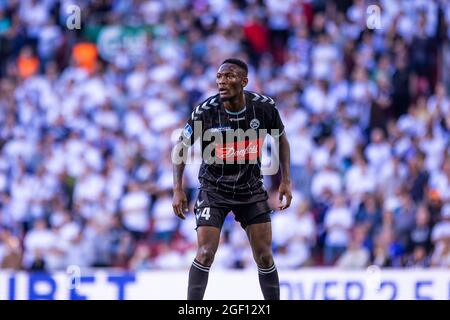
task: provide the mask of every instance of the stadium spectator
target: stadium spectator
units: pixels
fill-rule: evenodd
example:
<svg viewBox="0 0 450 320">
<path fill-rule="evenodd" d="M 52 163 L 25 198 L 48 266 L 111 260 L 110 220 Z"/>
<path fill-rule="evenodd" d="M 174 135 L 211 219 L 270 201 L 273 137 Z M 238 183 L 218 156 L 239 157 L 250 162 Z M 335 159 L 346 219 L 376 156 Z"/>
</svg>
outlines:
<svg viewBox="0 0 450 320">
<path fill-rule="evenodd" d="M 289 268 L 293 269 L 306 265 L 311 262 L 312 250 L 315 243 L 316 225 L 308 201 L 302 200 L 300 194 L 295 194 L 296 199 L 288 210 L 281 215 L 275 216 L 273 220 L 275 255 L 277 262 L 278 268 Z"/>
<path fill-rule="evenodd" d="M 442 207 L 441 212 L 441 221 L 436 224 L 433 228 L 431 238 L 433 242 L 434 246 L 434 250 L 431 259 L 431 265 L 436 266 L 449 267 L 449 250 L 450 228 L 450 204 L 447 204 Z"/>
<path fill-rule="evenodd" d="M 355 219 L 355 223 L 364 227 L 367 232 L 367 239 L 369 248 L 373 247 L 372 246 L 374 237 L 380 229 L 382 224 L 382 217 L 381 210 L 378 199 L 374 193 L 366 193 L 363 198 L 362 202 L 359 206 L 356 212 Z"/>
<path fill-rule="evenodd" d="M 363 246 L 364 239 L 366 238 L 366 230 L 364 226 L 360 225 L 356 225 L 353 230 L 352 234 L 352 238 L 349 243 L 346 250 L 339 258 L 336 263 L 337 267 L 345 269 L 361 269 L 367 267 L 370 260 L 370 253 L 368 249 Z"/>
<path fill-rule="evenodd" d="M 350 230 L 354 222 L 352 213 L 346 203 L 345 195 L 339 194 L 334 198 L 334 202 L 331 208 L 325 213 L 324 226 L 326 230 L 325 250 L 324 255 L 324 261 L 326 265 L 332 265 L 341 255 L 345 250 L 350 240 Z"/>
<path fill-rule="evenodd" d="M 132 233 L 134 238 L 137 240 L 143 239 L 150 226 L 149 212 L 150 200 L 147 194 L 141 188 L 138 183 L 134 181 L 130 181 L 127 186 L 127 190 L 121 200 L 120 207 L 124 226 Z"/>
<path fill-rule="evenodd" d="M 147 244 L 142 244 L 137 246 L 135 251 L 129 262 L 129 268 L 134 271 L 150 269 L 151 268 L 150 249 Z"/>
<path fill-rule="evenodd" d="M 431 220 L 429 211 L 426 205 L 422 204 L 418 208 L 415 215 L 415 224 L 413 228 L 409 234 L 409 238 L 407 247 L 407 251 L 410 252 L 414 251 L 416 247 L 423 247 L 419 251 L 421 252 L 423 248 L 427 257 L 431 252 L 432 247 L 431 238 L 431 234 L 432 230 L 430 226 L 431 226 Z"/>
<path fill-rule="evenodd" d="M 22 250 L 20 240 L 9 231 L 10 230 L 5 229 L 0 231 L 0 269 L 20 270 L 22 267 Z"/>
<path fill-rule="evenodd" d="M 427 254 L 425 247 L 421 246 L 415 246 L 414 249 L 413 253 L 409 256 L 405 264 L 406 267 L 421 268 L 425 268 L 430 266 L 430 258 Z"/>
</svg>

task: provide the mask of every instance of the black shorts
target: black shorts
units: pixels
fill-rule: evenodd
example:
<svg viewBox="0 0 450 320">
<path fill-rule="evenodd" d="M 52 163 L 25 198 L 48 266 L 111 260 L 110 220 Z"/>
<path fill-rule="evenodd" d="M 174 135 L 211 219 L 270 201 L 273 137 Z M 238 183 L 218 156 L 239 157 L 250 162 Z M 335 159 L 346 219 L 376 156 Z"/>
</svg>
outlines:
<svg viewBox="0 0 450 320">
<path fill-rule="evenodd" d="M 268 203 L 267 200 L 261 200 L 261 195 L 237 198 L 228 197 L 220 193 L 202 190 L 200 190 L 194 209 L 194 212 L 196 216 L 196 222 L 197 228 L 200 226 L 212 226 L 221 229 L 227 214 L 231 211 L 234 213 L 236 221 L 240 223 L 242 228 L 246 229 L 247 225 L 269 222 L 271 221 L 270 214 L 273 212 Z"/>
</svg>

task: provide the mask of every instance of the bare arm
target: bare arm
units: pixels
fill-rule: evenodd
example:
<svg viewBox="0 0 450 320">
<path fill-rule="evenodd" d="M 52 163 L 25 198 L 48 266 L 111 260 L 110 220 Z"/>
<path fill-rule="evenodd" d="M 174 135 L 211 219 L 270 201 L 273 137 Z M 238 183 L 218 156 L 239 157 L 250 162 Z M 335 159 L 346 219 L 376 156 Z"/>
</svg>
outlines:
<svg viewBox="0 0 450 320">
<path fill-rule="evenodd" d="M 283 210 L 289 207 L 291 203 L 292 197 L 291 187 L 290 170 L 290 148 L 289 143 L 286 136 L 286 132 L 280 136 L 279 144 L 279 148 L 281 173 L 281 180 L 278 192 L 279 192 L 279 198 L 280 204 L 278 208 L 281 210 Z M 283 197 L 286 197 L 286 203 L 282 205 Z"/>
<path fill-rule="evenodd" d="M 284 134 L 280 136 L 279 146 L 280 160 L 282 182 L 285 181 L 290 183 L 290 146 L 286 136 L 286 132 Z"/>
<path fill-rule="evenodd" d="M 185 167 L 185 163 L 182 163 L 178 164 L 174 163 L 173 166 L 173 180 L 174 190 L 179 189 L 179 190 L 183 190 L 183 188 L 182 184 L 184 171 Z"/>
<path fill-rule="evenodd" d="M 186 219 L 183 213 L 188 211 L 187 198 L 182 186 L 183 176 L 187 155 L 188 147 L 184 146 L 180 141 L 173 149 L 172 153 L 173 173 L 173 202 L 172 206 L 175 214 L 182 219 Z"/>
</svg>

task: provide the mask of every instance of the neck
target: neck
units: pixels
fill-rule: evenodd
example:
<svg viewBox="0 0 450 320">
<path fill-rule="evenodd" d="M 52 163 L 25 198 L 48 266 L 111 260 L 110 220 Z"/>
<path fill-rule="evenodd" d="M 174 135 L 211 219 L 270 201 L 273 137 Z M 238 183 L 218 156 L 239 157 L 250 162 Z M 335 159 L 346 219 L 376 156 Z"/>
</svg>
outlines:
<svg viewBox="0 0 450 320">
<path fill-rule="evenodd" d="M 233 112 L 237 112 L 245 108 L 245 99 L 244 92 L 241 92 L 241 93 L 230 99 L 223 102 L 224 107 L 229 111 Z"/>
</svg>

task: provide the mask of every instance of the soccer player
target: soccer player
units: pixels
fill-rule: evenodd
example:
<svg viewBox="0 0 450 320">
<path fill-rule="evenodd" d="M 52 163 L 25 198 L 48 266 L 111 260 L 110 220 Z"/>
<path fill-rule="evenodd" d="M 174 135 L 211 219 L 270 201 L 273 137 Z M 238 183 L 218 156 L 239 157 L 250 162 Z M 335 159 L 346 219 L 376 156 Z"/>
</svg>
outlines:
<svg viewBox="0 0 450 320">
<path fill-rule="evenodd" d="M 202 136 L 202 164 L 199 172 L 200 190 L 194 209 L 196 216 L 198 247 L 197 253 L 189 272 L 188 293 L 187 300 L 199 300 L 203 299 L 208 279 L 208 274 L 218 247 L 221 229 L 227 214 L 232 210 L 236 219 L 246 232 L 259 273 L 259 281 L 263 295 L 266 300 L 278 300 L 280 295 L 278 275 L 271 249 L 272 235 L 270 215 L 272 211 L 268 204 L 268 195 L 263 184 L 260 156 L 266 130 L 278 143 L 281 172 L 281 182 L 278 189 L 279 195 L 279 210 L 283 210 L 290 206 L 292 197 L 290 175 L 290 147 L 278 111 L 272 98 L 244 90 L 248 82 L 248 68 L 245 62 L 238 59 L 227 59 L 219 67 L 216 78 L 219 93 L 206 99 L 194 109 L 171 155 L 180 157 L 183 161 L 174 162 L 174 179 L 173 210 L 178 217 L 185 219 L 184 212 L 188 212 L 186 196 L 182 186 L 182 178 L 187 157 L 187 150 L 198 138 Z M 206 138 L 207 133 L 215 138 Z"/>
</svg>

